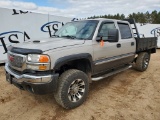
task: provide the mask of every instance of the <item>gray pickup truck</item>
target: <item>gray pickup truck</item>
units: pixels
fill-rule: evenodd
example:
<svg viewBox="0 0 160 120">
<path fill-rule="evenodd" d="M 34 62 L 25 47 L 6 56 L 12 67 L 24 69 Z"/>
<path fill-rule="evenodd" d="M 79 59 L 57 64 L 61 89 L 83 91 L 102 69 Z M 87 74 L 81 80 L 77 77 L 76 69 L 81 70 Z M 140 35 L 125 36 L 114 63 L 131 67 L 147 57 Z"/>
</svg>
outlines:
<svg viewBox="0 0 160 120">
<path fill-rule="evenodd" d="M 140 38 L 136 25 L 134 20 L 123 20 L 101 19 L 90 19 L 84 20 L 71 22 L 67 23 L 62 28 L 58 30 L 52 38 L 40 40 L 28 41 L 20 44 L 16 44 L 8 47 L 8 59 L 5 65 L 6 75 L 6 80 L 20 89 L 28 91 L 35 94 L 42 94 L 53 93 L 57 102 L 64 108 L 69 109 L 77 107 L 83 103 L 86 99 L 89 91 L 89 83 L 100 80 L 104 78 L 125 70 L 131 68 L 133 65 L 136 70 L 141 71 L 145 71 L 148 67 L 150 59 L 150 55 L 153 53 L 156 53 L 157 41 L 157 37 L 145 38 Z"/>
</svg>

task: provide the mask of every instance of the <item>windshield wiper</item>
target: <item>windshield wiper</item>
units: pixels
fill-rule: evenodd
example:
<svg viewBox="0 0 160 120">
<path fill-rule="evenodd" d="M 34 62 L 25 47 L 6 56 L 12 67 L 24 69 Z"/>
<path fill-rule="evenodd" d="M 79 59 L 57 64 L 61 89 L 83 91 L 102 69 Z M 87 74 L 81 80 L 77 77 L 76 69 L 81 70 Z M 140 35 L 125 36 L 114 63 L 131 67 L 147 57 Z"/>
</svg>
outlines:
<svg viewBox="0 0 160 120">
<path fill-rule="evenodd" d="M 75 37 L 77 36 L 68 35 L 64 35 L 66 36 L 62 36 L 60 37 L 65 37 L 73 39 L 77 38 Z"/>
</svg>

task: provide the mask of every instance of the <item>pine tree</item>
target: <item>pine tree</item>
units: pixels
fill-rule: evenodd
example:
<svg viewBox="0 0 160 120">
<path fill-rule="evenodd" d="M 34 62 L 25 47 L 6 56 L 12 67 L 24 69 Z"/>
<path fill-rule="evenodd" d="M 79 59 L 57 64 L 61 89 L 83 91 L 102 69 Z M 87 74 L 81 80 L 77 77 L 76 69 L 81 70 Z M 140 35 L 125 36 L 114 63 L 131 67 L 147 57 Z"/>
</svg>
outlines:
<svg viewBox="0 0 160 120">
<path fill-rule="evenodd" d="M 130 19 L 133 18 L 135 19 L 135 21 L 143 24 L 147 23 L 160 24 L 160 11 L 158 12 L 155 10 L 150 13 L 148 11 L 145 13 L 140 12 L 136 13 L 134 13 L 134 12 L 130 14 L 127 16 L 123 15 L 125 14 L 120 14 L 118 13 L 114 15 L 108 14 L 109 15 L 104 14 L 106 15 L 94 16 L 96 15 L 89 17 L 88 18 L 88 19 L 99 18 L 103 18 L 114 19 L 118 19 L 122 20 L 128 18 Z"/>
</svg>

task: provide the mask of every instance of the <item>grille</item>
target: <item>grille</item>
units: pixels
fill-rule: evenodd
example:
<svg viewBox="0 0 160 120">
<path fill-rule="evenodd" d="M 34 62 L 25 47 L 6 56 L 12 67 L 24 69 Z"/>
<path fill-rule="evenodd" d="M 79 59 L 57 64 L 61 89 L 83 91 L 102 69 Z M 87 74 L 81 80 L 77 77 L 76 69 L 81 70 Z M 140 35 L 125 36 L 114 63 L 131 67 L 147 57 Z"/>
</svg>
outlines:
<svg viewBox="0 0 160 120">
<path fill-rule="evenodd" d="M 8 53 L 8 60 L 11 66 L 12 65 L 14 67 L 22 68 L 23 62 L 23 58 L 24 57 L 20 56 L 14 54 Z"/>
</svg>

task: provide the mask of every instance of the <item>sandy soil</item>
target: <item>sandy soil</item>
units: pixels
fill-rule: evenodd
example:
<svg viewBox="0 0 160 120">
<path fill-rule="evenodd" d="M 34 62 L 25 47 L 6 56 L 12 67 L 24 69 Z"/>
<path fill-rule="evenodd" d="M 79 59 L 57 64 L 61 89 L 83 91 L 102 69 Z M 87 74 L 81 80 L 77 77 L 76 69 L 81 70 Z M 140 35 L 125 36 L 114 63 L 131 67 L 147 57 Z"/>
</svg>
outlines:
<svg viewBox="0 0 160 120">
<path fill-rule="evenodd" d="M 158 50 L 157 53 L 152 55 L 149 67 L 146 72 L 139 72 L 132 69 L 123 72 L 100 81 L 92 83 L 90 89 L 89 95 L 87 100 L 84 104 L 79 107 L 75 109 L 70 110 L 66 110 L 59 106 L 55 101 L 53 95 L 44 95 L 42 96 L 34 95 L 25 91 L 21 91 L 13 85 L 12 85 L 5 81 L 5 75 L 3 66 L 0 67 L 0 120 L 160 120 L 160 77 L 159 79 L 160 73 L 160 50 Z"/>
</svg>

